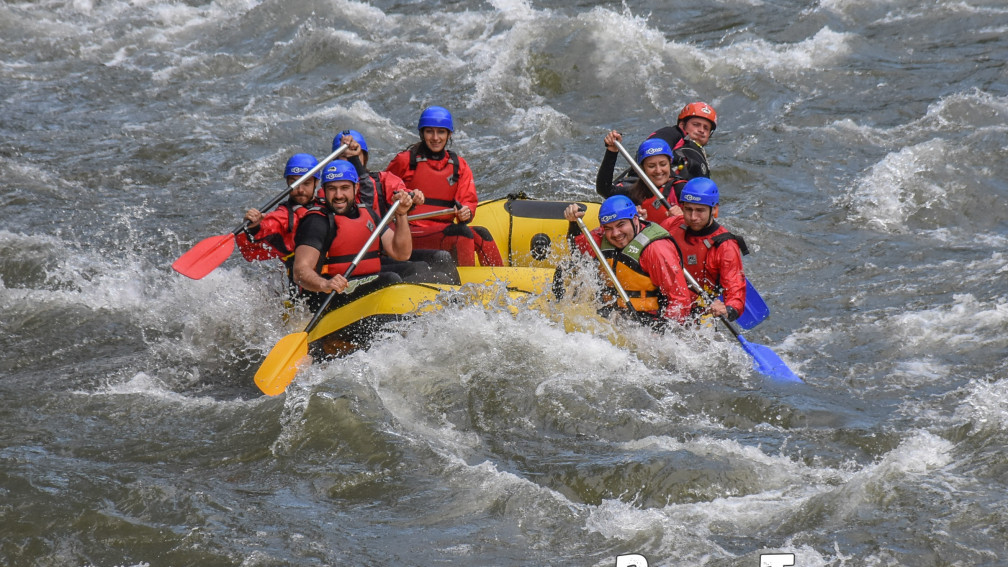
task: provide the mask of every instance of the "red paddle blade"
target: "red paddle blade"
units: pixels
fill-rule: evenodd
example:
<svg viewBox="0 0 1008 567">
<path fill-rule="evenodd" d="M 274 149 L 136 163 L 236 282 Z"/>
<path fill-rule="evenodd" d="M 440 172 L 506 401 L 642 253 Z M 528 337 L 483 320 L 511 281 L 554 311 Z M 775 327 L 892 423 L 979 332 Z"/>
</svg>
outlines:
<svg viewBox="0 0 1008 567">
<path fill-rule="evenodd" d="M 194 246 L 180 257 L 171 265 L 176 272 L 193 279 L 200 279 L 204 277 L 224 262 L 232 253 L 235 247 L 235 238 L 233 234 L 208 237 Z"/>
<path fill-rule="evenodd" d="M 286 388 L 293 380 L 299 367 L 311 360 L 306 358 L 308 354 L 308 332 L 300 332 L 287 335 L 276 344 L 267 356 L 256 373 L 254 379 L 256 384 L 262 392 L 270 396 L 276 396 L 284 392 Z"/>
</svg>

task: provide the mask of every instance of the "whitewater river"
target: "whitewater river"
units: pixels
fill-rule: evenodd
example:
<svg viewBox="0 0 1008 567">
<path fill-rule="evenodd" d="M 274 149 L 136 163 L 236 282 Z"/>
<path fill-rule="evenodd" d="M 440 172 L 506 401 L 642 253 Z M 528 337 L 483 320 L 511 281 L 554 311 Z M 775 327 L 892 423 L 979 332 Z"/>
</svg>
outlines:
<svg viewBox="0 0 1008 567">
<path fill-rule="evenodd" d="M 994 566 L 1008 563 L 1008 30 L 1004 0 L 639 1 L 199 0 L 14 0 L 0 5 L 0 566 L 618 565 L 636 554 L 652 565 L 760 566 L 760 555 L 791 556 L 799 566 Z M 523 191 L 536 198 L 591 200 L 605 131 L 617 127 L 631 149 L 693 99 L 709 101 L 720 116 L 708 153 L 722 195 L 721 220 L 749 243 L 746 271 L 774 313 L 746 337 L 774 349 L 806 382 L 784 387 L 763 380 L 732 336 L 709 329 L 658 336 L 628 327 L 616 344 L 599 335 L 570 332 L 536 312 L 456 307 L 394 329 L 369 350 L 303 371 L 283 397 L 261 397 L 251 378 L 271 347 L 289 332 L 280 299 L 282 275 L 273 262 L 247 263 L 237 253 L 202 281 L 172 272 L 170 262 L 204 238 L 233 230 L 245 212 L 280 192 L 282 164 L 292 152 L 328 154 L 334 133 L 352 127 L 367 135 L 374 170 L 415 140 L 420 109 L 438 103 L 455 113 L 454 148 L 470 161 L 482 199 Z"/>
</svg>

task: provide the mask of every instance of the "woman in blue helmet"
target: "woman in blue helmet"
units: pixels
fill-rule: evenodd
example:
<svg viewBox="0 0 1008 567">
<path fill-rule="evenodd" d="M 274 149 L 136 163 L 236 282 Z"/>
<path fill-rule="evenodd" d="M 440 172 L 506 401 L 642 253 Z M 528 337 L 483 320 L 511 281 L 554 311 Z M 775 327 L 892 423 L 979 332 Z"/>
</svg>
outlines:
<svg viewBox="0 0 1008 567">
<path fill-rule="evenodd" d="M 662 226 L 669 232 L 681 251 L 685 267 L 698 283 L 716 296 L 723 293 L 723 300 L 716 300 L 706 309 L 715 316 L 726 316 L 729 321 L 734 321 L 744 310 L 746 294 L 746 284 L 741 255 L 748 254 L 747 246 L 742 238 L 733 234 L 715 220 L 718 215 L 719 193 L 716 184 L 708 178 L 694 178 L 686 184 L 681 193 L 683 215 L 662 222 Z"/>
<path fill-rule="evenodd" d="M 622 138 L 618 132 L 612 131 L 605 138 L 607 152 L 596 178 L 596 191 L 605 197 L 621 194 L 629 197 L 640 206 L 646 219 L 653 222 L 660 222 L 670 216 L 677 216 L 682 213 L 678 205 L 678 194 L 685 181 L 675 175 L 672 164 L 674 160 L 673 151 L 665 141 L 659 138 L 648 139 L 641 143 L 637 151 L 636 160 L 650 180 L 670 205 L 672 209 L 666 209 L 644 181 L 632 176 L 623 177 L 614 182 L 612 178 L 617 149 L 614 143 Z"/>
<path fill-rule="evenodd" d="M 600 226 L 588 235 L 581 234 L 576 221 L 585 214 L 576 203 L 571 205 L 564 212 L 565 218 L 572 224 L 569 233 L 580 253 L 592 254 L 586 238 L 593 238 L 599 246 L 621 285 L 627 293 L 635 311 L 652 315 L 659 318 L 685 322 L 690 314 L 694 298 L 686 283 L 679 252 L 667 231 L 657 224 L 640 219 L 636 205 L 625 194 L 608 197 L 599 210 Z"/>
<path fill-rule="evenodd" d="M 386 170 L 402 179 L 410 191 L 420 189 L 423 195 L 422 203 L 413 211 L 417 214 L 455 207 L 455 217 L 438 217 L 414 221 L 410 224 L 416 248 L 430 248 L 450 251 L 459 266 L 474 266 L 477 254 L 483 266 L 502 266 L 503 261 L 490 232 L 483 227 L 468 225 L 473 219 L 478 199 L 471 169 L 462 157 L 448 149 L 454 129 L 452 116 L 448 110 L 439 106 L 430 106 L 422 112 L 417 125 L 420 141 L 393 157 Z"/>
<path fill-rule="evenodd" d="M 293 282 L 293 256 L 295 247 L 294 238 L 299 223 L 315 200 L 320 173 L 316 173 L 313 177 L 292 188 L 286 201 L 279 204 L 276 209 L 265 214 L 254 208 L 247 211 L 244 218 L 249 222 L 248 227 L 236 237 L 236 243 L 243 257 L 249 261 L 264 260 L 277 257 L 282 260 L 287 270 L 289 287 L 292 294 L 296 292 L 297 287 Z M 286 184 L 290 186 L 318 164 L 318 160 L 312 155 L 305 153 L 299 153 L 291 156 L 286 163 L 283 174 Z"/>
</svg>

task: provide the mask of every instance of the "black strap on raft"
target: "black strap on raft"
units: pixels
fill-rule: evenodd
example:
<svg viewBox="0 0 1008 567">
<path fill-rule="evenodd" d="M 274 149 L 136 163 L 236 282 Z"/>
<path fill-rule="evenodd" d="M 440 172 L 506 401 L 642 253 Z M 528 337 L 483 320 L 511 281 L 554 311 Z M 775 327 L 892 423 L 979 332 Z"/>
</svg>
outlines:
<svg viewBox="0 0 1008 567">
<path fill-rule="evenodd" d="M 459 170 L 460 164 L 458 155 L 450 150 L 446 149 L 444 151 L 446 152 L 453 166 L 453 172 L 449 179 L 449 184 L 454 185 L 459 180 Z M 409 171 L 416 170 L 418 161 L 426 161 L 429 158 L 418 156 L 419 148 L 415 146 L 410 151 Z M 425 199 L 425 202 L 433 203 L 434 200 L 430 199 Z M 444 206 L 450 206 L 450 202 L 449 205 Z"/>
</svg>

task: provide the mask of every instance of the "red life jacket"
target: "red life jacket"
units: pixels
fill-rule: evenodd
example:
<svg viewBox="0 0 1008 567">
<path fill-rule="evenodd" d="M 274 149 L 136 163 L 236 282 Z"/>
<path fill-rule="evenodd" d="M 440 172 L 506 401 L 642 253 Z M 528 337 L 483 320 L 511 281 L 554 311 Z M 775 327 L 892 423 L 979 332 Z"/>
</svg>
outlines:
<svg viewBox="0 0 1008 567">
<path fill-rule="evenodd" d="M 313 208 L 308 214 L 325 214 L 330 222 L 326 238 L 325 254 L 321 257 L 317 269 L 320 274 L 326 277 L 345 273 L 380 221 L 368 207 L 356 207 L 358 213 L 355 218 L 344 215 L 337 215 L 327 208 Z M 377 273 L 381 270 L 380 257 L 380 238 L 376 238 L 358 264 L 353 275 L 360 276 Z"/>
<path fill-rule="evenodd" d="M 647 219 L 649 222 L 660 223 L 669 217 L 668 211 L 660 201 L 648 189 L 648 193 L 652 196 L 643 201 L 641 205 L 647 212 Z M 674 207 L 679 205 L 678 195 L 681 191 L 681 187 L 685 182 L 673 178 L 662 186 L 658 188 L 659 191 L 669 204 Z"/>
<path fill-rule="evenodd" d="M 273 258 L 279 258 L 286 264 L 292 267 L 295 244 L 294 239 L 297 227 L 300 221 L 308 212 L 310 208 L 288 201 L 279 205 L 274 211 L 266 214 L 260 222 L 259 229 L 254 235 L 247 231 L 238 235 L 236 241 L 243 256 L 249 261 Z"/>
<path fill-rule="evenodd" d="M 417 154 L 419 150 L 415 148 L 410 151 L 409 169 L 413 174 L 408 184 L 410 189 L 420 189 L 424 194 L 424 204 L 416 207 L 412 214 L 419 214 L 457 206 L 456 197 L 460 163 L 458 155 L 450 150 L 444 150 L 452 166 L 451 174 L 446 176 L 445 171 L 432 168 L 427 163 L 427 159 Z M 452 218 L 446 216 L 447 220 L 431 219 L 443 224 L 451 224 Z"/>
<path fill-rule="evenodd" d="M 747 255 L 749 251 L 743 238 L 735 235 L 715 222 L 715 228 L 708 234 L 701 236 L 688 234 L 687 227 L 679 216 L 663 224 L 679 247 L 682 254 L 683 265 L 698 282 L 707 289 L 720 293 L 725 290 L 721 281 L 720 266 L 715 262 L 708 261 L 710 251 L 717 248 L 726 241 L 735 239 L 742 255 Z M 743 268 L 738 265 L 739 271 Z"/>
</svg>

